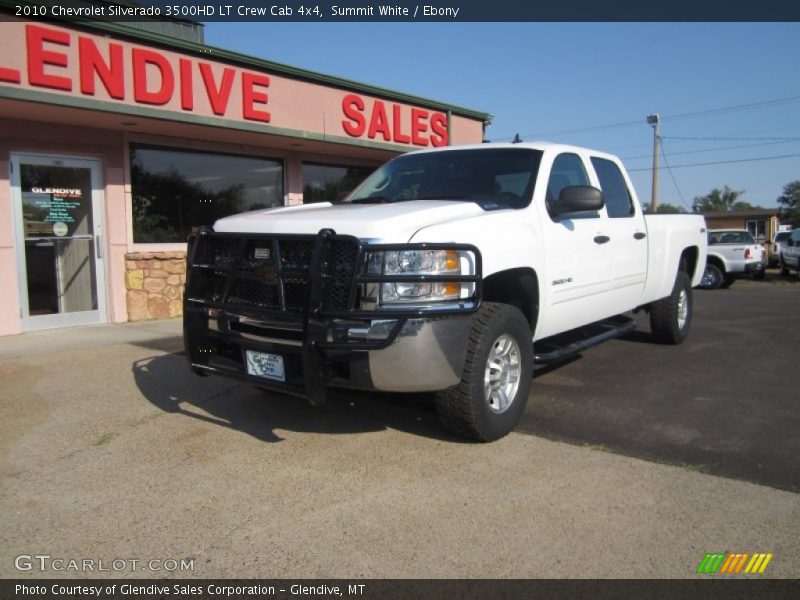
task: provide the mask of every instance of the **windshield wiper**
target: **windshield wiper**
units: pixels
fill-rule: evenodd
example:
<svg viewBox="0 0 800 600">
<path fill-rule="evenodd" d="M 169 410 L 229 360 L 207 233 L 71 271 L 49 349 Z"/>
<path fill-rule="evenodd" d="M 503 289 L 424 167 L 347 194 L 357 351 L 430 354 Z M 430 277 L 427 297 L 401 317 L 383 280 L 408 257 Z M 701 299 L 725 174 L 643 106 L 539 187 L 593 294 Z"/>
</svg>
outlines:
<svg viewBox="0 0 800 600">
<path fill-rule="evenodd" d="M 390 203 L 395 201 L 385 196 L 378 195 L 376 196 L 370 196 L 361 198 L 357 198 L 349 201 L 338 201 L 333 204 L 371 204 Z"/>
<path fill-rule="evenodd" d="M 463 200 L 468 199 L 464 196 L 448 195 L 438 195 L 436 196 L 428 196 L 416 198 L 412 200 Z"/>
</svg>

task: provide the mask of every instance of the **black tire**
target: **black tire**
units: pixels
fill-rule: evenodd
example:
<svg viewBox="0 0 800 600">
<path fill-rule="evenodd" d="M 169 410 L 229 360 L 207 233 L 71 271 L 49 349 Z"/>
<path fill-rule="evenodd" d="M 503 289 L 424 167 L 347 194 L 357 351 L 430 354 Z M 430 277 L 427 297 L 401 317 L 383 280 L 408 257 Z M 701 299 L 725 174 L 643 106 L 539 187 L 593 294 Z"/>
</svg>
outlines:
<svg viewBox="0 0 800 600">
<path fill-rule="evenodd" d="M 437 393 L 435 399 L 437 413 L 444 427 L 454 434 L 482 442 L 493 441 L 506 435 L 517 425 L 523 413 L 532 382 L 533 364 L 533 347 L 529 323 L 519 309 L 505 304 L 484 302 L 473 318 L 467 354 L 460 383 L 455 387 Z M 494 410 L 490 405 L 490 400 L 486 398 L 484 382 L 490 354 L 505 335 L 515 340 L 519 369 L 516 391 L 504 411 L 496 403 Z"/>
<path fill-rule="evenodd" d="M 719 287 L 722 289 L 727 289 L 735 282 L 735 278 L 731 275 L 730 275 L 725 274 L 723 278 L 722 282 Z"/>
<path fill-rule="evenodd" d="M 686 272 L 680 271 L 677 275 L 672 292 L 669 296 L 653 303 L 650 309 L 650 323 L 653 336 L 659 343 L 675 345 L 681 344 L 687 338 L 691 323 L 693 304 L 692 290 L 690 278 Z M 685 303 L 685 315 L 681 313 L 681 297 Z M 680 322 L 683 315 L 683 323 Z"/>
<path fill-rule="evenodd" d="M 754 276 L 753 276 L 755 280 L 764 280 L 765 278 L 765 270 L 761 270 L 754 273 Z"/>
<path fill-rule="evenodd" d="M 780 262 L 780 274 L 781 276 L 786 277 L 790 275 L 790 271 L 788 267 L 784 261 L 782 256 L 781 255 Z"/>
<path fill-rule="evenodd" d="M 724 284 L 725 277 L 722 270 L 716 265 L 712 263 L 708 263 L 702 279 L 700 285 L 704 289 L 717 289 Z"/>
</svg>

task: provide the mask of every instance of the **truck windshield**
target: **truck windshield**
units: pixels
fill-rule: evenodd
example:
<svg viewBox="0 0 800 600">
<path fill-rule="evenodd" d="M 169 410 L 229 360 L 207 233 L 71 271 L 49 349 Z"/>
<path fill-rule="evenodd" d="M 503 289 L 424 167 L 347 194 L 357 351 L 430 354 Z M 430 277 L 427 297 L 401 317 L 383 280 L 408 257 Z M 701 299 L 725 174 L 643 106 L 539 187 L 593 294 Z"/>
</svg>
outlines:
<svg viewBox="0 0 800 600">
<path fill-rule="evenodd" d="M 498 208 L 523 208 L 530 203 L 541 158 L 543 152 L 525 148 L 487 148 L 475 150 L 450 150 L 403 155 L 392 160 L 381 167 L 371 175 L 342 202 L 347 203 L 379 203 L 418 200 L 456 200 L 477 202 L 487 209 Z"/>
</svg>

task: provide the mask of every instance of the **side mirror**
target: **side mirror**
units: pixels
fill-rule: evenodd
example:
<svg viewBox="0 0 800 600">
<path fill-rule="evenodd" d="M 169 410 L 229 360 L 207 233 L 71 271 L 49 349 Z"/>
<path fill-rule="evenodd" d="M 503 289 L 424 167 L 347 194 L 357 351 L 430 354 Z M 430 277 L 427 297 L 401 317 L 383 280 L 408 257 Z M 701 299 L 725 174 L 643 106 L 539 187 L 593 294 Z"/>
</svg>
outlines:
<svg viewBox="0 0 800 600">
<path fill-rule="evenodd" d="M 591 186 L 569 186 L 562 189 L 556 202 L 551 205 L 552 211 L 557 215 L 568 213 L 596 211 L 604 208 L 604 200 L 602 192 L 598 189 Z"/>
</svg>

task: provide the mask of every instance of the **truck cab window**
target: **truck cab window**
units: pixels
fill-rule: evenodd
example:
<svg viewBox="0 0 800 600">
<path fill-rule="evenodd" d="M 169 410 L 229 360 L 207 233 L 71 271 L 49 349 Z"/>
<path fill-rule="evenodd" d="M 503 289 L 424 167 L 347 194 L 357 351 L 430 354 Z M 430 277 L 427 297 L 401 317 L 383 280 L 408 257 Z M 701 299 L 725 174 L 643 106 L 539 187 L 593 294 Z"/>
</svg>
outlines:
<svg viewBox="0 0 800 600">
<path fill-rule="evenodd" d="M 565 153 L 560 155 L 555 159 L 552 167 L 547 189 L 547 199 L 549 202 L 557 200 L 561 191 L 565 187 L 579 185 L 590 185 L 588 177 L 582 161 L 578 155 L 570 153 Z"/>
<path fill-rule="evenodd" d="M 550 210 L 551 204 L 558 200 L 561 190 L 566 187 L 580 185 L 591 185 L 582 160 L 577 154 L 571 153 L 564 153 L 557 156 L 553 163 L 550 176 L 548 181 L 546 193 L 546 205 L 552 217 L 554 213 Z M 580 214 L 581 217 L 597 217 L 597 213 Z"/>
<path fill-rule="evenodd" d="M 628 188 L 618 166 L 610 160 L 592 157 L 591 161 L 599 180 L 601 189 L 603 193 L 608 216 L 612 218 L 629 217 L 634 215 L 634 208 Z"/>
</svg>

